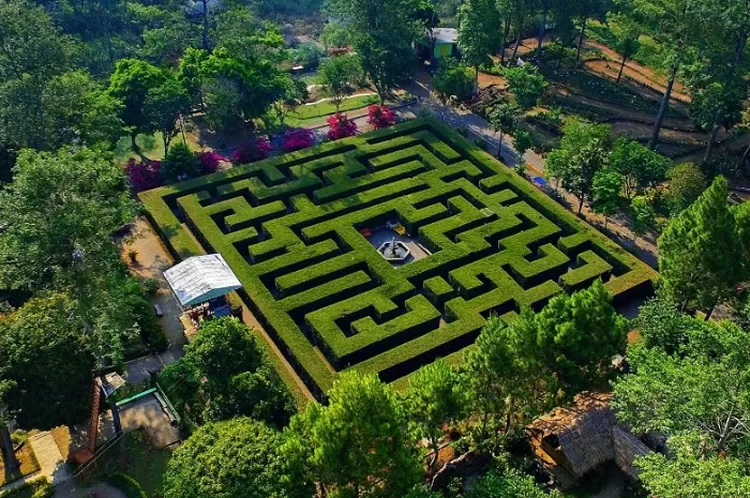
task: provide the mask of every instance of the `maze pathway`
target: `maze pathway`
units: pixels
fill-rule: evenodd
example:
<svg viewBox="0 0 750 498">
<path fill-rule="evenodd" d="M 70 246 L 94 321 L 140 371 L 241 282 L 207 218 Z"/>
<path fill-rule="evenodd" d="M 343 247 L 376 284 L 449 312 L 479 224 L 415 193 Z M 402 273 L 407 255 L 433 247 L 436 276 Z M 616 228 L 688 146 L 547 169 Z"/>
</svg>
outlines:
<svg viewBox="0 0 750 498">
<path fill-rule="evenodd" d="M 526 305 L 539 310 L 556 293 L 581 289 L 601 278 L 619 303 L 653 291 L 654 271 L 540 192 L 509 169 L 440 123 L 418 120 L 380 132 L 332 143 L 140 194 L 151 219 L 170 251 L 179 259 L 204 251 L 221 253 L 244 285 L 241 295 L 314 394 L 322 399 L 337 372 L 350 368 L 377 373 L 383 381 L 395 381 L 437 358 L 457 352 L 473 343 L 487 317 L 495 313 L 508 322 Z M 393 267 L 359 231 L 385 224 L 389 220 L 398 220 L 433 254 L 401 267 Z"/>
</svg>

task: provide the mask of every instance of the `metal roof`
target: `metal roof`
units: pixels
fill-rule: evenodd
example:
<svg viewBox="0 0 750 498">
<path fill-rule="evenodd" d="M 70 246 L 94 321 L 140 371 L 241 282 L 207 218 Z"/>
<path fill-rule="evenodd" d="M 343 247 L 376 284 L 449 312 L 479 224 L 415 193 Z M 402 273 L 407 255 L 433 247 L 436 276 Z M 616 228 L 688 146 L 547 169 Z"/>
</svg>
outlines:
<svg viewBox="0 0 750 498">
<path fill-rule="evenodd" d="M 453 44 L 457 43 L 457 39 L 458 33 L 456 29 L 450 28 L 437 28 L 433 30 L 433 36 L 436 43 L 446 43 Z"/>
<path fill-rule="evenodd" d="M 224 295 L 243 287 L 222 256 L 218 254 L 211 255 L 191 257 L 164 272 L 164 276 L 183 308 L 190 307 Z"/>
</svg>

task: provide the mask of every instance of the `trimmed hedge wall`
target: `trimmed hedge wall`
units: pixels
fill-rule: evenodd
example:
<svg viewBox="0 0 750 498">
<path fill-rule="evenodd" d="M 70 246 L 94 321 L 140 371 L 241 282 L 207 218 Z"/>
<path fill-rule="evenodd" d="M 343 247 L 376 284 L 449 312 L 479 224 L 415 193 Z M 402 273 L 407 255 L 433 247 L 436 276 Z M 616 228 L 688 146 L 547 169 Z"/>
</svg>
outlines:
<svg viewBox="0 0 750 498">
<path fill-rule="evenodd" d="M 203 252 L 221 252 L 244 285 L 241 296 L 315 395 L 323 399 L 337 372 L 350 367 L 378 373 L 385 381 L 395 381 L 438 357 L 453 355 L 472 344 L 490 313 L 511 321 L 523 305 L 540 309 L 556 293 L 581 289 L 600 277 L 620 302 L 651 292 L 656 273 L 506 167 L 441 123 L 419 119 L 390 129 L 346 139 L 140 194 L 151 219 L 171 253 L 178 259 Z M 432 255 L 397 268 L 385 260 L 359 231 L 381 225 L 397 218 Z"/>
</svg>

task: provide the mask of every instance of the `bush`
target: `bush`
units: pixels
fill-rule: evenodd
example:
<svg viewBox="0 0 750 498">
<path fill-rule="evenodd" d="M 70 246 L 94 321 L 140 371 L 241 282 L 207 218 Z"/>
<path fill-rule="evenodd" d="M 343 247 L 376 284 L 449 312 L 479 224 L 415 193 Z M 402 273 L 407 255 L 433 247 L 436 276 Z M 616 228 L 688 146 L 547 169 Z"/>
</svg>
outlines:
<svg viewBox="0 0 750 498">
<path fill-rule="evenodd" d="M 267 158 L 271 150 L 270 144 L 266 136 L 259 136 L 241 145 L 238 150 L 231 155 L 231 161 L 235 164 L 247 164 L 259 161 Z"/>
<path fill-rule="evenodd" d="M 186 144 L 179 142 L 171 146 L 162 162 L 160 172 L 163 179 L 168 182 L 172 182 L 179 179 L 198 177 L 201 172 L 202 165 L 196 154 L 188 148 Z"/>
<path fill-rule="evenodd" d="M 453 96 L 461 102 L 467 102 L 473 98 L 475 86 L 475 74 L 474 70 L 464 65 L 459 63 L 452 57 L 441 62 L 433 79 L 433 87 L 442 101 L 447 102 Z"/>
<path fill-rule="evenodd" d="M 301 128 L 290 128 L 286 130 L 283 138 L 282 145 L 283 150 L 287 152 L 291 152 L 308 148 L 314 144 L 315 140 L 312 130 Z"/>
<path fill-rule="evenodd" d="M 153 277 L 149 277 L 143 280 L 142 285 L 144 292 L 149 295 L 155 295 L 158 291 L 160 287 L 159 280 Z"/>
<path fill-rule="evenodd" d="M 387 128 L 395 124 L 396 120 L 395 115 L 391 109 L 386 106 L 380 105 L 370 105 L 368 109 L 368 123 L 376 130 Z"/>
<path fill-rule="evenodd" d="M 109 484 L 123 492 L 128 498 L 148 498 L 148 496 L 139 483 L 129 476 L 124 474 L 119 473 L 111 476 L 107 480 Z"/>
<path fill-rule="evenodd" d="M 327 121 L 330 128 L 327 135 L 329 139 L 333 141 L 348 137 L 355 136 L 357 133 L 357 126 L 355 122 L 347 117 L 347 115 L 341 113 L 337 113 L 330 117 L 329 117 Z"/>
<path fill-rule="evenodd" d="M 213 173 L 219 170 L 221 163 L 225 162 L 229 162 L 229 159 L 213 151 L 205 151 L 198 154 L 198 159 L 201 165 L 201 173 L 202 175 Z"/>
<path fill-rule="evenodd" d="M 138 162 L 135 158 L 131 158 L 128 163 L 125 170 L 126 175 L 131 186 L 135 192 L 139 192 L 152 189 L 163 185 L 164 183 L 160 172 L 161 166 L 161 162 L 157 161 L 153 161 L 146 163 L 142 162 Z"/>
</svg>

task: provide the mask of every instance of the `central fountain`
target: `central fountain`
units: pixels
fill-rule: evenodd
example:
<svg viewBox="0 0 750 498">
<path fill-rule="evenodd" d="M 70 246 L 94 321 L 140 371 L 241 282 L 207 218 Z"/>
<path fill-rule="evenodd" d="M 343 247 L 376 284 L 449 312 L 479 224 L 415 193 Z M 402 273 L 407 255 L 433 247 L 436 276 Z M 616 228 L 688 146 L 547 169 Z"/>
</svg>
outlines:
<svg viewBox="0 0 750 498">
<path fill-rule="evenodd" d="M 378 252 L 388 261 L 395 263 L 405 262 L 411 255 L 411 251 L 403 242 L 399 241 L 398 242 L 395 237 L 389 242 L 385 242 L 378 248 Z"/>
</svg>

